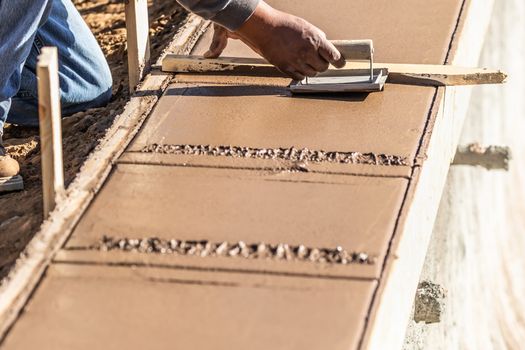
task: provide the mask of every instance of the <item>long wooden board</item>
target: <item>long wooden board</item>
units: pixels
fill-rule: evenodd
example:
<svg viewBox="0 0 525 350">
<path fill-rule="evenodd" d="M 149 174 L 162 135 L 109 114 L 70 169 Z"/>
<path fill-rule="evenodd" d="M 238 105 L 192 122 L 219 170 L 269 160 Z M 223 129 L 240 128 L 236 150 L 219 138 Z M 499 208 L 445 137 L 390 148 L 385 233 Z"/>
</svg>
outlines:
<svg viewBox="0 0 525 350">
<path fill-rule="evenodd" d="M 429 86 L 452 86 L 463 85 L 496 84 L 503 83 L 508 76 L 500 70 L 481 68 L 472 68 L 447 65 L 405 64 L 381 63 L 375 63 L 373 67 L 388 70 L 388 83 Z M 209 59 L 199 56 L 168 54 L 162 62 L 162 68 L 164 72 L 187 73 L 227 74 L 265 76 L 277 76 L 282 77 L 283 75 L 277 68 L 260 58 L 221 57 L 216 59 Z M 347 70 L 365 69 L 369 66 L 368 62 L 355 62 L 349 61 L 345 67 L 339 70 L 331 66 L 326 75 L 340 75 L 351 74 Z"/>
</svg>

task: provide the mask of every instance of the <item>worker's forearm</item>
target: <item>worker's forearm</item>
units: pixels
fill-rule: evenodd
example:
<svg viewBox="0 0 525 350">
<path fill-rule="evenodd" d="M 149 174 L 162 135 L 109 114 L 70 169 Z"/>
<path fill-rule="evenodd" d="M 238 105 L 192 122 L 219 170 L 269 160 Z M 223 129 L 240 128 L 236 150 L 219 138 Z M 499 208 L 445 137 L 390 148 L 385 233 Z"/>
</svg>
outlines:
<svg viewBox="0 0 525 350">
<path fill-rule="evenodd" d="M 190 11 L 206 19 L 209 19 L 227 28 L 232 31 L 236 30 L 245 23 L 248 18 L 252 15 L 261 0 L 177 0 L 181 5 Z"/>
<path fill-rule="evenodd" d="M 316 76 L 318 72 L 327 71 L 330 63 L 340 68 L 345 65 L 344 58 L 334 45 L 328 40 L 324 32 L 310 23 L 303 19 L 275 9 L 263 1 L 254 2 L 255 7 L 243 24 L 231 31 L 227 30 L 219 25 L 215 26 L 214 34 L 209 51 L 205 53 L 205 57 L 210 58 L 218 57 L 226 47 L 229 38 L 240 39 L 269 62 L 294 79 L 301 80 L 306 76 Z"/>
</svg>

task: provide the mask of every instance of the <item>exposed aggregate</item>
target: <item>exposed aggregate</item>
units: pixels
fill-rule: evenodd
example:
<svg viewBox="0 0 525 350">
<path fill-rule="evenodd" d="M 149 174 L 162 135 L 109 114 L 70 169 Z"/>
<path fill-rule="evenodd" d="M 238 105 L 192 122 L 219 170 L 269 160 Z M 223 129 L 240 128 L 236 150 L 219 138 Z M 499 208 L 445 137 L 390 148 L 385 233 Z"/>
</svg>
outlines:
<svg viewBox="0 0 525 350">
<path fill-rule="evenodd" d="M 191 145 L 171 144 L 154 144 L 147 145 L 140 151 L 143 153 L 154 153 L 184 155 L 194 155 L 221 156 L 243 158 L 266 159 L 276 159 L 292 161 L 299 161 L 319 163 L 324 162 L 350 164 L 364 164 L 375 165 L 398 166 L 408 165 L 407 159 L 401 156 L 371 153 L 351 152 L 343 152 L 316 150 L 310 150 L 306 148 L 299 149 L 294 147 L 288 148 L 258 148 L 234 146 Z"/>
<path fill-rule="evenodd" d="M 254 243 L 250 244 L 240 241 L 235 243 L 225 242 L 210 242 L 206 240 L 190 240 L 162 239 L 154 237 L 135 239 L 104 236 L 93 249 L 105 251 L 119 251 L 159 254 L 175 254 L 183 256 L 192 256 L 205 257 L 216 256 L 251 259 L 268 259 L 286 261 L 303 261 L 307 262 L 346 265 L 351 264 L 374 264 L 374 259 L 364 252 L 349 252 L 341 247 L 329 248 L 313 248 L 300 245 Z"/>
</svg>

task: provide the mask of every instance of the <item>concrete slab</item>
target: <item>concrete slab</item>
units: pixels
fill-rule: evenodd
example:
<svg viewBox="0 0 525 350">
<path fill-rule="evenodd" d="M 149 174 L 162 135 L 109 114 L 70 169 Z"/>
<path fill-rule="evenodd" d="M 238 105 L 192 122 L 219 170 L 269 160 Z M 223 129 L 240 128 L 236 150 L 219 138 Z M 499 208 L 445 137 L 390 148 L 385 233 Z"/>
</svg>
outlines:
<svg viewBox="0 0 525 350">
<path fill-rule="evenodd" d="M 333 275 L 378 277 L 381 262 L 392 234 L 408 181 L 402 178 L 376 178 L 357 176 L 261 171 L 120 164 L 88 210 L 67 244 L 68 249 L 84 249 L 98 243 L 104 235 L 120 238 L 133 238 L 156 237 L 169 239 L 237 242 L 300 245 L 313 248 L 333 248 L 340 246 L 349 251 L 363 252 L 377 259 L 376 263 L 369 265 L 354 264 L 325 268 L 312 263 L 257 260 L 237 258 L 190 258 L 183 260 L 174 255 L 160 259 L 172 259 L 172 263 L 211 268 L 232 268 L 263 271 L 273 271 Z M 137 253 L 135 259 L 145 259 Z M 97 252 L 96 259 L 103 255 Z"/>
<path fill-rule="evenodd" d="M 404 63 L 439 64 L 444 62 L 463 1 L 459 0 L 377 0 L 372 3 L 368 0 L 331 0 L 325 3 L 320 3 L 315 0 L 269 0 L 268 3 L 281 10 L 289 12 L 304 18 L 322 29 L 330 39 L 373 39 L 375 48 L 374 58 L 379 62 Z M 227 56 L 252 57 L 256 56 L 251 49 L 238 41 L 231 41 L 223 54 Z M 202 54 L 208 49 L 212 34 L 208 32 L 199 42 L 192 53 L 197 54 Z"/>
<path fill-rule="evenodd" d="M 197 86 L 176 83 L 169 88 L 128 150 L 139 151 L 149 144 L 176 144 L 253 147 L 258 148 L 292 147 L 314 150 L 386 154 L 404 158 L 410 165 L 418 148 L 434 93 L 434 88 L 394 85 L 389 85 L 383 93 L 301 97 L 292 97 L 286 87 L 201 84 Z"/>
<path fill-rule="evenodd" d="M 356 348 L 362 333 L 367 312 L 376 283 L 368 281 L 321 280 L 309 278 L 247 275 L 232 273 L 208 273 L 159 269 L 97 266 L 53 265 L 18 321 L 12 329 L 2 345 L 2 349 L 73 349 L 77 350 L 101 348 L 116 349 L 267 349 L 270 343 L 272 349 L 351 349 Z"/>
</svg>

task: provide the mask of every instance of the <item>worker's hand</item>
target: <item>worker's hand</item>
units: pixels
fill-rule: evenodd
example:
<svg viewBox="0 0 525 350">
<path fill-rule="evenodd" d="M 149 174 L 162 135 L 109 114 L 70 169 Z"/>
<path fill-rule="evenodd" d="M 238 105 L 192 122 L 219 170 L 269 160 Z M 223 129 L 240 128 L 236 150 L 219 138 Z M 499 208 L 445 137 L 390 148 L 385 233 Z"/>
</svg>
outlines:
<svg viewBox="0 0 525 350">
<path fill-rule="evenodd" d="M 204 55 L 209 58 L 214 58 L 219 56 L 227 45 L 228 38 L 240 39 L 280 70 L 295 79 L 300 80 L 307 76 L 311 77 L 328 69 L 330 63 L 339 68 L 344 67 L 345 62 L 340 53 L 321 30 L 303 19 L 274 9 L 262 1 L 254 13 L 246 23 L 234 33 L 216 25 L 210 50 Z"/>
</svg>

